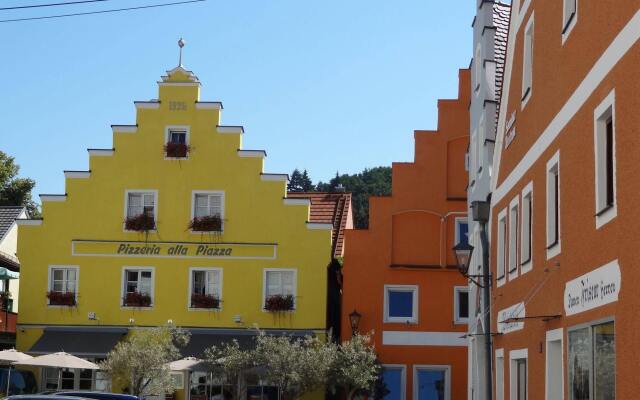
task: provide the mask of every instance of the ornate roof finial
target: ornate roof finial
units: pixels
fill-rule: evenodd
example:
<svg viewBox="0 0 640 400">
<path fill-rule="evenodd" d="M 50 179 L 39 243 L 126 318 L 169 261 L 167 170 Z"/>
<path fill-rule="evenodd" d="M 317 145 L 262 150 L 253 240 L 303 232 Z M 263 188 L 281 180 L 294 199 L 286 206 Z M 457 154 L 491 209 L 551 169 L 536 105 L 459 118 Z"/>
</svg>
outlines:
<svg viewBox="0 0 640 400">
<path fill-rule="evenodd" d="M 182 50 L 185 44 L 185 42 L 181 37 L 178 42 L 178 45 L 180 49 L 179 52 L 179 62 L 178 66 L 181 67 L 182 67 Z"/>
</svg>

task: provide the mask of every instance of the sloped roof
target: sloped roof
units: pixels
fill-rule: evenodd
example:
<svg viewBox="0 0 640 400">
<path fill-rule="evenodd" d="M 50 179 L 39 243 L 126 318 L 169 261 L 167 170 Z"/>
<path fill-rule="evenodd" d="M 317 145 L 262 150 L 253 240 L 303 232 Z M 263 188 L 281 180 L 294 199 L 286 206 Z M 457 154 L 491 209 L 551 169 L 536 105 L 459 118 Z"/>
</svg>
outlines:
<svg viewBox="0 0 640 400">
<path fill-rule="evenodd" d="M 509 27 L 511 5 L 498 2 L 493 4 L 493 23 L 496 28 L 496 31 L 494 37 L 494 58 L 496 62 L 495 85 L 495 97 L 498 102 L 498 109 L 496 115 L 498 115 L 499 105 L 501 97 L 504 75 L 504 68 L 506 56 L 507 42 Z"/>
<path fill-rule="evenodd" d="M 351 207 L 351 193 L 335 192 L 331 193 L 323 192 L 288 192 L 287 198 L 306 198 L 311 200 L 310 218 L 309 222 L 331 224 L 333 225 L 332 242 L 334 258 L 343 256 L 344 240 L 344 234 L 345 230 L 353 226 Z"/>
<path fill-rule="evenodd" d="M 25 209 L 21 206 L 0 206 L 0 240 L 2 240 L 12 226 L 14 222 L 20 215 Z"/>
</svg>

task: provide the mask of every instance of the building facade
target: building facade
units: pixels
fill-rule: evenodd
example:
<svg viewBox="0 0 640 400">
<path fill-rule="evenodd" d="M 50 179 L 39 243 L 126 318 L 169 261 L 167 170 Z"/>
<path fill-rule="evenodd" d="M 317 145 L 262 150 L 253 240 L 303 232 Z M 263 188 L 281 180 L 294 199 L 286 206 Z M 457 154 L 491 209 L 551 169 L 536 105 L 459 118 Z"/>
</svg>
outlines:
<svg viewBox="0 0 640 400">
<path fill-rule="evenodd" d="M 492 180 L 491 261 L 494 278 L 493 315 L 496 399 L 563 399 L 576 400 L 637 398 L 637 386 L 634 379 L 640 354 L 637 344 L 637 302 L 633 287 L 639 279 L 635 256 L 637 229 L 629 222 L 639 218 L 637 194 L 640 186 L 636 164 L 640 147 L 638 106 L 640 43 L 640 2 L 565 0 L 560 1 L 514 0 L 512 6 L 503 91 Z"/>
<path fill-rule="evenodd" d="M 459 74 L 459 94 L 457 99 L 438 101 L 438 130 L 415 132 L 415 162 L 394 163 L 392 167 L 392 195 L 387 197 L 370 197 L 369 229 L 347 231 L 345 239 L 344 284 L 342 311 L 342 340 L 351 338 L 350 315 L 356 311 L 361 315 L 357 331 L 361 333 L 373 332 L 373 340 L 382 366 L 384 383 L 389 391 L 385 398 L 389 400 L 434 399 L 460 399 L 466 396 L 467 368 L 467 350 L 468 290 L 467 282 L 457 270 L 452 249 L 457 242 L 467 240 L 465 151 L 468 143 L 469 121 L 469 70 L 461 70 Z"/>
<path fill-rule="evenodd" d="M 310 196 L 289 198 L 286 191 L 288 175 L 263 172 L 265 151 L 242 149 L 243 127 L 221 125 L 222 103 L 200 101 L 200 83 L 194 74 L 180 66 L 168 72 L 159 83 L 159 99 L 135 102 L 136 120 L 134 125 L 113 125 L 113 149 L 89 149 L 89 169 L 85 171 L 65 171 L 65 195 L 42 195 L 43 219 L 20 221 L 18 253 L 23 264 L 23 291 L 17 348 L 35 355 L 63 350 L 89 359 L 103 359 L 111 348 L 133 329 L 171 324 L 191 330 L 192 338 L 183 355 L 200 357 L 206 347 L 234 339 L 246 345 L 257 326 L 271 334 L 325 335 L 327 327 L 327 275 L 333 256 L 334 225 L 340 230 L 346 223 L 333 224 L 332 214 L 322 222 L 313 222 Z M 105 388 L 89 371 L 64 371 L 64 388 Z M 194 375 L 192 382 L 186 382 L 183 390 L 195 396 L 202 394 L 203 377 Z M 42 388 L 57 385 L 57 377 L 44 370 Z M 177 398 L 188 397 L 180 390 Z"/>
<path fill-rule="evenodd" d="M 470 138 L 468 156 L 469 183 L 467 190 L 467 198 L 469 210 L 473 201 L 489 201 L 497 118 L 501 94 L 507 39 L 510 5 L 492 1 L 478 0 L 476 4 L 476 14 L 472 23 L 474 55 L 471 64 L 472 77 L 470 88 Z M 467 398 L 471 400 L 485 399 L 487 375 L 486 360 L 490 351 L 486 349 L 484 335 L 488 328 L 484 326 L 484 314 L 487 308 L 482 295 L 482 290 L 473 280 L 469 284 L 470 314 L 468 344 L 469 342 L 468 378 L 469 382 Z M 482 274 L 483 250 L 480 235 L 480 224 L 474 220 L 469 212 L 469 242 L 474 248 L 469 270 L 469 274 L 478 276 Z M 483 279 L 473 279 L 478 282 Z"/>
<path fill-rule="evenodd" d="M 11 348 L 15 347 L 16 335 L 16 328 L 18 308 L 20 267 L 20 262 L 16 255 L 18 235 L 18 229 L 16 220 L 27 218 L 27 212 L 25 207 L 19 206 L 0 206 L 0 348 Z"/>
</svg>

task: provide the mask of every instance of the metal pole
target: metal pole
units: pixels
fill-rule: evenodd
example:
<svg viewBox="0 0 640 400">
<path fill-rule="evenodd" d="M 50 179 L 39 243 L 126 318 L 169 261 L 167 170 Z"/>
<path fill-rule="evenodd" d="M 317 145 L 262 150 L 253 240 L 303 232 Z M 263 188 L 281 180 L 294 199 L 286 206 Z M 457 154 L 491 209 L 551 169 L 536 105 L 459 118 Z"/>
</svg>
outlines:
<svg viewBox="0 0 640 400">
<path fill-rule="evenodd" d="M 10 384 L 11 368 L 13 367 L 9 366 L 8 372 L 7 385 L 7 392 L 6 390 L 7 397 L 9 396 Z"/>
<path fill-rule="evenodd" d="M 489 251 L 486 227 L 487 221 L 485 220 L 480 221 L 482 250 L 483 250 L 483 283 L 484 317 L 485 346 L 486 348 L 486 362 L 485 366 L 486 370 L 486 400 L 492 400 L 492 377 L 492 360 L 493 356 L 492 351 L 491 318 L 490 287 L 491 283 L 489 263 Z"/>
</svg>

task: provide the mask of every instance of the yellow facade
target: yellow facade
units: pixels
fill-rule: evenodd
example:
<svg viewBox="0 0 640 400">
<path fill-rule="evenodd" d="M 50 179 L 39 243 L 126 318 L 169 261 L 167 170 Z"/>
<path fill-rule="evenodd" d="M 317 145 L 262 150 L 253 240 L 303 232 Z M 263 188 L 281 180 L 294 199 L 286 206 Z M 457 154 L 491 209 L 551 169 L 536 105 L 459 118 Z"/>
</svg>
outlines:
<svg viewBox="0 0 640 400">
<path fill-rule="evenodd" d="M 17 349 L 28 352 L 47 326 L 96 326 L 111 327 L 156 326 L 172 321 L 175 325 L 190 328 L 250 328 L 324 331 L 326 327 L 327 266 L 331 259 L 331 226 L 309 223 L 309 202 L 286 198 L 286 175 L 263 173 L 264 152 L 242 150 L 242 127 L 221 126 L 221 104 L 214 102 L 200 102 L 200 83 L 192 73 L 178 66 L 159 82 L 159 100 L 136 102 L 137 113 L 135 125 L 113 125 L 113 150 L 90 149 L 89 171 L 65 171 L 66 195 L 42 195 L 43 221 L 23 221 L 19 227 L 18 255 L 21 261 L 20 307 Z M 265 271 L 271 268 L 294 269 L 295 310 L 275 313 L 264 311 Z M 190 232 L 188 225 L 193 216 L 194 195 L 197 191 L 223 193 L 223 232 L 219 234 Z M 190 268 L 220 268 L 220 310 L 196 310 L 190 308 Z M 124 226 L 129 190 L 155 193 L 156 230 L 145 233 L 126 231 Z M 148 307 L 123 307 L 124 271 L 127 267 L 149 267 L 152 271 L 152 305 Z M 47 294 L 52 288 L 51 266 L 77 266 L 77 304 L 73 306 L 50 306 Z M 190 150 L 186 159 L 167 158 L 164 148 L 170 129 L 186 130 Z"/>
</svg>

